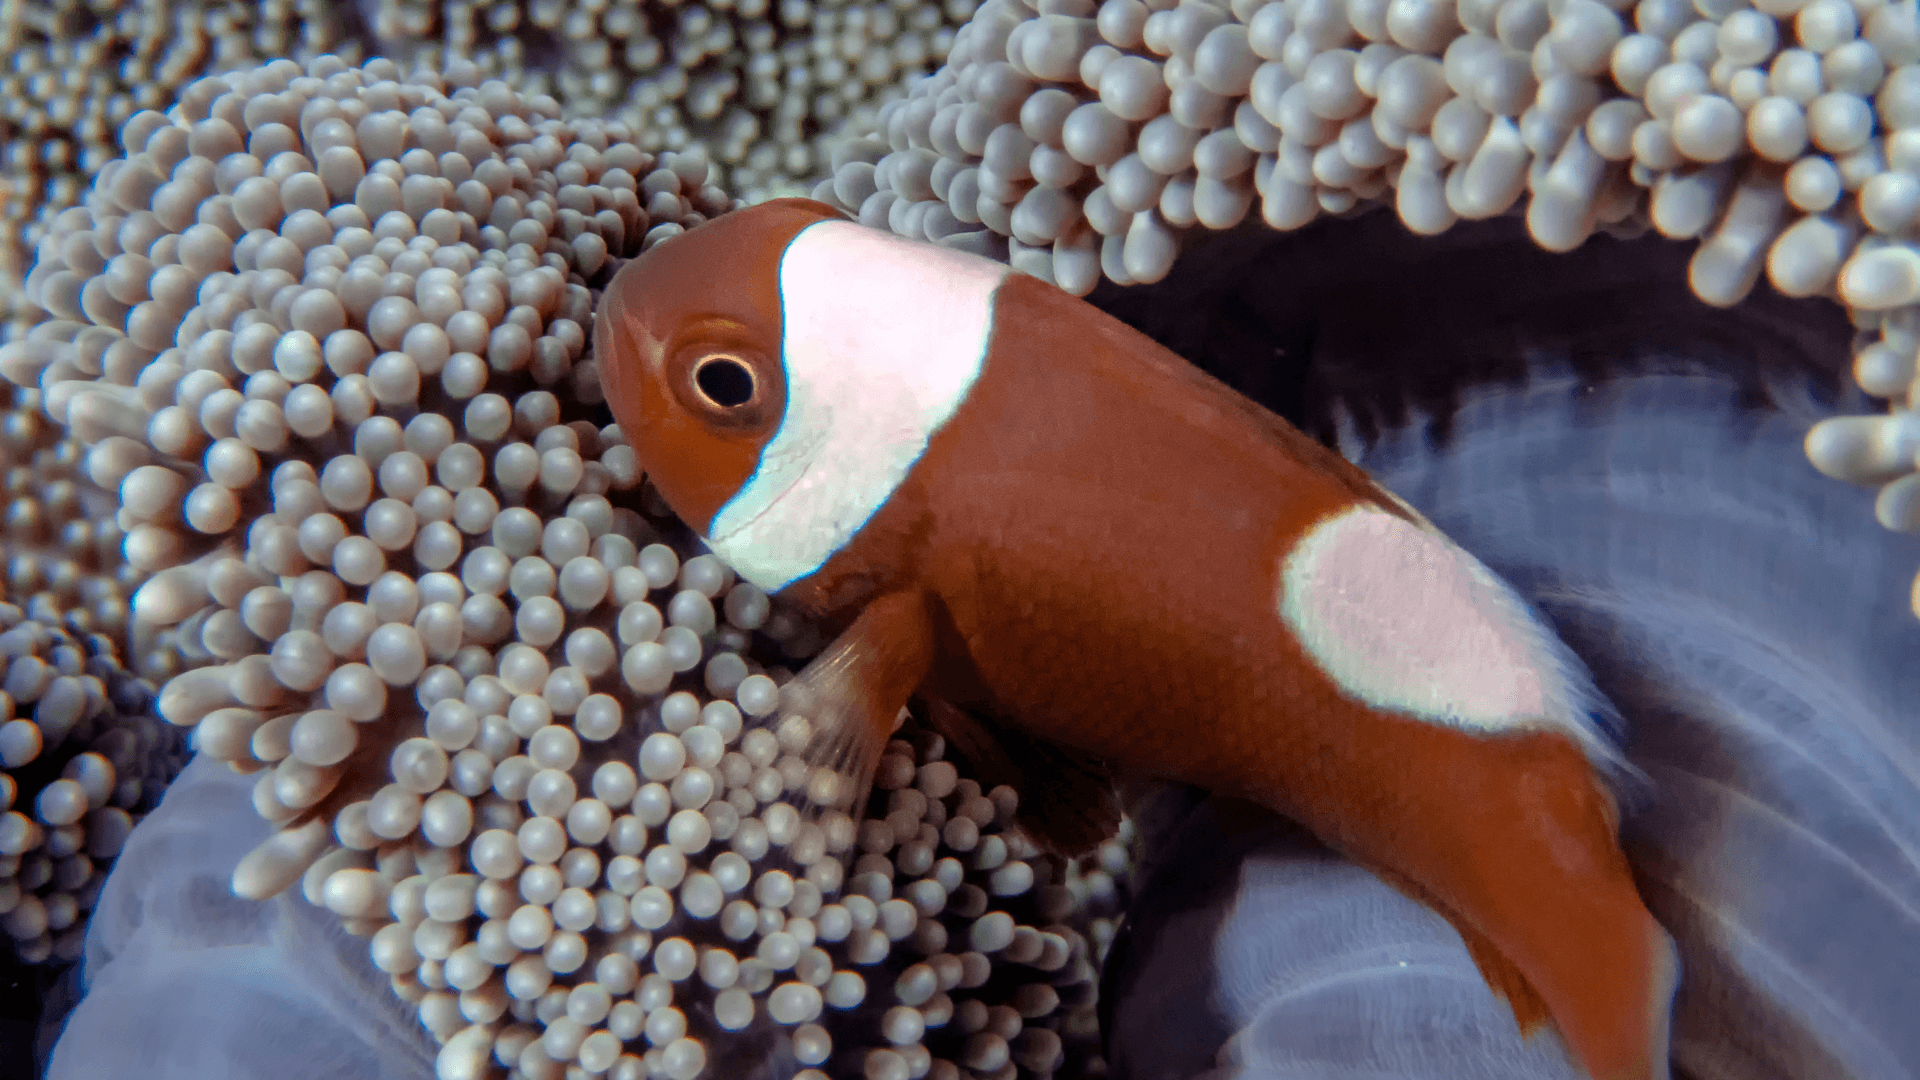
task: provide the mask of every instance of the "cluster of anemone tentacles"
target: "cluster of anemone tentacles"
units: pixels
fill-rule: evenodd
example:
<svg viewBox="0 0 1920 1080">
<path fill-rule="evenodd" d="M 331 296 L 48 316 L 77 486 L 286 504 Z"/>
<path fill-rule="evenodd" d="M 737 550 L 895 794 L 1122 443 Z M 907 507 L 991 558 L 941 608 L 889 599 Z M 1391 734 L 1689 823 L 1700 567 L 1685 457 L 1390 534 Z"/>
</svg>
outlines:
<svg viewBox="0 0 1920 1080">
<path fill-rule="evenodd" d="M 117 155 L 116 134 L 135 111 L 168 109 L 184 86 L 205 75 L 251 68 L 281 56 L 303 63 L 328 52 L 354 63 L 365 53 L 438 68 L 458 58 L 530 95 L 552 93 L 568 116 L 602 116 L 627 121 L 644 150 L 707 151 L 731 191 L 746 198 L 802 187 L 820 171 L 825 139 L 846 123 L 870 123 L 875 109 L 943 61 L 955 30 L 973 11 L 973 0 L 844 2 L 840 0 L 654 5 L 631 0 L 499 0 L 489 3 L 390 0 L 344 5 L 305 0 L 212 3 L 207 0 L 143 0 L 123 7 L 88 0 L 20 0 L 0 24 L 0 47 L 13 63 L 0 79 L 0 292 L 13 334 L 42 317 L 17 286 L 50 219 L 77 202 L 99 168 Z"/>
<path fill-rule="evenodd" d="M 79 959 L 87 919 L 113 862 L 139 818 L 154 805 L 185 761 L 184 740 L 152 718 L 153 685 L 122 669 L 113 640 L 102 634 L 75 635 L 62 620 L 0 601 L 0 655 L 6 662 L 5 687 L 0 692 L 0 935 L 0 949 L 29 964 Z"/>
<path fill-rule="evenodd" d="M 10 61 L 0 76 L 0 269 L 0 317 L 15 323 L 37 321 L 41 313 L 23 305 L 18 280 L 50 217 L 77 203 L 99 167 L 117 155 L 117 131 L 135 111 L 168 108 L 179 89 L 204 73 L 254 66 L 276 56 L 308 57 L 330 51 L 357 58 L 360 47 L 340 6 L 317 0 L 261 0 L 257 3 L 211 2 L 207 0 L 138 0 L 130 5 L 89 0 L 17 0 L 0 23 L 0 53 Z"/>
<path fill-rule="evenodd" d="M 846 123 L 870 124 L 880 103 L 904 94 L 907 82 L 930 73 L 945 59 L 955 30 L 972 14 L 975 0 L 740 0 L 655 4 L 631 0 L 494 0 L 488 3 L 378 0 L 368 19 L 379 54 L 437 68 L 449 57 L 467 57 L 527 93 L 553 93 L 567 116 L 615 117 L 630 124 L 642 149 L 683 151 L 698 143 L 708 151 L 729 190 L 752 202 L 773 193 L 798 193 L 821 171 L 825 139 Z"/>
<path fill-rule="evenodd" d="M 1829 296 L 1847 305 L 1862 331 L 1854 372 L 1862 389 L 1890 403 L 1886 415 L 1836 418 L 1814 427 L 1806 448 L 1816 467 L 1838 478 L 1883 486 L 1876 513 L 1888 528 L 1920 531 L 1920 248 L 1912 243 L 1920 218 L 1920 17 L 1909 0 L 1036 0 L 988 0 L 956 37 L 947 67 L 883 110 L 867 136 L 841 145 L 816 193 L 872 226 L 991 255 L 1083 296 L 1104 278 L 1121 285 L 1161 281 L 1189 236 L 1258 219 L 1280 230 L 1389 203 L 1412 232 L 1437 235 L 1458 221 L 1520 212 L 1542 248 L 1570 251 L 1598 230 L 1698 240 L 1689 280 L 1703 302 L 1730 306 L 1764 279 L 1787 296 Z"/>
<path fill-rule="evenodd" d="M 458 61 L 439 73 L 319 57 L 195 81 L 170 113 L 136 113 L 81 204 L 53 218 L 26 290 L 52 317 L 0 351 L 0 368 L 44 416 L 86 444 L 68 463 L 108 503 L 135 593 L 130 621 L 165 681 L 152 709 L 190 732 L 193 748 L 254 776 L 253 809 L 280 828 L 235 869 L 235 891 L 262 898 L 295 886 L 368 939 L 373 961 L 441 1043 L 440 1076 L 722 1076 L 772 1056 L 816 1071 L 910 1078 L 1098 1073 L 1093 982 L 1117 904 L 1124 840 L 1083 871 L 1040 853 L 1011 825 L 1018 798 L 1007 787 L 984 792 L 916 725 L 891 744 L 865 817 L 801 815 L 807 723 L 780 708 L 780 684 L 820 645 L 819 634 L 704 554 L 641 484 L 633 453 L 605 418 L 587 339 L 597 295 L 621 260 L 733 206 L 703 155 L 643 150 L 624 122 L 574 117 Z"/>
<path fill-rule="evenodd" d="M 83 449 L 38 413 L 38 390 L 16 388 L 0 423 L 0 465 L 6 491 L 5 566 L 0 575 L 0 800 L 0 954 L 30 963 L 77 958 L 90 911 L 108 870 L 135 822 L 158 798 L 183 761 L 183 739 L 151 716 L 152 683 L 123 669 L 129 594 L 140 576 L 119 560 L 120 534 L 112 519 L 110 496 L 89 484 L 81 469 Z M 149 643 L 158 658 L 173 656 L 166 640 Z"/>
</svg>

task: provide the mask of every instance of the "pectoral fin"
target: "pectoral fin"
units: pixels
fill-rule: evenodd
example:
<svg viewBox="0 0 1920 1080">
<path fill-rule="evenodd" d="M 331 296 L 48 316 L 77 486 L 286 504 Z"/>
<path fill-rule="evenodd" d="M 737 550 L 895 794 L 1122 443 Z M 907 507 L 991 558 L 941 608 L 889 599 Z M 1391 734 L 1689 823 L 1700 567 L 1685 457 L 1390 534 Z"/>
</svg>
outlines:
<svg viewBox="0 0 1920 1080">
<path fill-rule="evenodd" d="M 935 654 L 933 623 L 926 596 L 913 591 L 885 594 L 867 604 L 851 625 L 783 689 L 778 734 L 786 751 L 800 755 L 807 768 L 803 812 L 843 811 L 857 822 L 865 808 L 875 769 L 900 712 L 925 676 Z"/>
<path fill-rule="evenodd" d="M 966 760 L 985 789 L 1006 783 L 1020 795 L 1015 820 L 1039 846 L 1069 859 L 1092 849 L 1116 833 L 1123 814 L 1112 774 L 1099 758 L 1033 737 L 1009 726 L 992 723 L 936 697 L 923 696 L 929 724 L 946 739 L 955 753 Z"/>
</svg>

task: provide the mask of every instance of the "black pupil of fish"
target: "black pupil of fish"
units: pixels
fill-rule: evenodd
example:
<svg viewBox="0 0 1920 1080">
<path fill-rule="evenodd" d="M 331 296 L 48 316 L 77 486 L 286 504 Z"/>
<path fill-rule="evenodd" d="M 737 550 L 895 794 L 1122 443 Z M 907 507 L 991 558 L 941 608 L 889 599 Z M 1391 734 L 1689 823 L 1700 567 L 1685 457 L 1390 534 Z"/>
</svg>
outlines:
<svg viewBox="0 0 1920 1080">
<path fill-rule="evenodd" d="M 751 399 L 753 392 L 753 376 L 745 365 L 730 358 L 721 357 L 706 361 L 696 372 L 695 381 L 702 394 L 719 407 L 730 408 L 745 404 Z"/>
</svg>

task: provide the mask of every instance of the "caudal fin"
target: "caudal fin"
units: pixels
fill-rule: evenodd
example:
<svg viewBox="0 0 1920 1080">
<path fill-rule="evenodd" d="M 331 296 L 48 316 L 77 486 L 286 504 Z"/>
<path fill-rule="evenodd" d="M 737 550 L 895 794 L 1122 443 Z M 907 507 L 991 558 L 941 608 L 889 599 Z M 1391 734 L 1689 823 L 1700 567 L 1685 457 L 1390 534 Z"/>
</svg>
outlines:
<svg viewBox="0 0 1920 1080">
<path fill-rule="evenodd" d="M 1492 988 L 1508 1000 L 1523 1030 L 1550 1018 L 1574 1058 L 1593 1080 L 1668 1080 L 1669 1017 L 1678 968 L 1671 941 L 1643 904 L 1616 838 L 1614 803 L 1579 745 L 1558 731 L 1479 736 L 1358 706 L 1322 731 L 1342 735 L 1294 782 L 1296 794 L 1283 809 L 1335 846 L 1434 907 L 1459 929 Z M 1298 790 L 1311 786 L 1348 793 L 1338 798 L 1299 800 Z"/>
</svg>

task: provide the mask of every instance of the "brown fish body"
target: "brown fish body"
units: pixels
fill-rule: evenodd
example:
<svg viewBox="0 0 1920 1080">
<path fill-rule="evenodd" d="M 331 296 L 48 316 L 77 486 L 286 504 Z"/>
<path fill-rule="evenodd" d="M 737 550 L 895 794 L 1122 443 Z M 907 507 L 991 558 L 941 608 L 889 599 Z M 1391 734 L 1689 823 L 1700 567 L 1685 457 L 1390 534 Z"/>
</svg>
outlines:
<svg viewBox="0 0 1920 1080">
<path fill-rule="evenodd" d="M 1597 1080 L 1665 1077 L 1666 1015 L 1674 979 L 1671 945 L 1640 902 L 1615 838 L 1615 808 L 1576 732 L 1525 724 L 1490 733 L 1369 702 L 1352 680 L 1370 661 L 1339 644 L 1310 643 L 1284 613 L 1291 565 L 1310 575 L 1302 540 L 1334 521 L 1365 521 L 1366 536 L 1430 535 L 1430 528 L 1346 461 L 1102 313 L 1037 280 L 1014 274 L 994 286 L 979 372 L 888 496 L 833 554 L 782 592 L 816 613 L 851 625 L 800 681 L 822 702 L 808 710 L 835 731 L 820 759 L 864 780 L 898 706 L 917 691 L 1071 751 L 1091 768 L 1184 781 L 1257 801 L 1302 822 L 1324 840 L 1435 907 L 1459 928 L 1495 989 L 1508 997 L 1525 1026 L 1552 1017 L 1575 1056 Z M 707 302 L 632 297 L 612 312 L 662 347 L 597 330 L 614 410 L 668 500 L 703 532 L 723 513 L 715 500 L 743 484 L 741 446 L 768 446 L 769 421 L 711 449 L 668 407 L 674 346 L 655 326 L 714 321 L 674 306 Z M 805 204 L 773 205 L 734 216 L 764 215 L 760 231 L 726 217 L 660 249 L 683 259 L 761 259 L 826 214 Z M 784 277 L 779 291 L 741 300 L 756 312 L 720 316 L 729 327 L 798 321 L 787 305 L 804 291 Z M 1333 594 L 1326 626 L 1366 625 L 1339 606 L 1381 599 Z M 774 383 L 776 367 L 751 358 L 759 385 Z M 1021 795 L 1029 803 L 1049 778 L 1032 772 Z M 810 389 L 768 386 L 782 406 Z M 1413 594 L 1408 617 L 1434 619 Z M 685 273 L 639 277 L 650 286 Z"/>
</svg>

